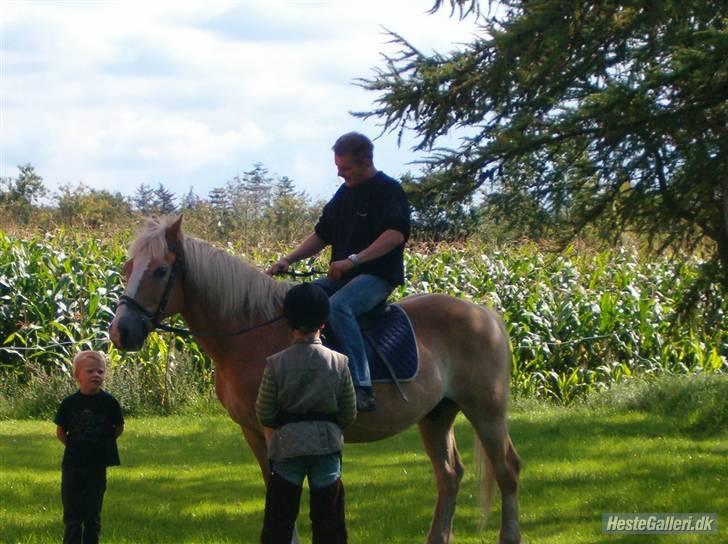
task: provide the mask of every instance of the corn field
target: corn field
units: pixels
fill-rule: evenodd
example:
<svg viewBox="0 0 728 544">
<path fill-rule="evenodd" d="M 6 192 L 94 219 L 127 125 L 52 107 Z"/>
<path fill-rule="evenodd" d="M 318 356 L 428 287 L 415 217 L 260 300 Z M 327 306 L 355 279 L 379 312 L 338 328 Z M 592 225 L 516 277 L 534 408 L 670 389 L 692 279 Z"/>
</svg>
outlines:
<svg viewBox="0 0 728 544">
<path fill-rule="evenodd" d="M 716 373 L 728 371 L 728 329 L 725 314 L 726 304 L 719 290 L 691 301 L 688 314 L 679 311 L 701 264 L 697 258 L 687 260 L 647 259 L 628 249 L 598 251 L 572 248 L 557 254 L 544 252 L 529 243 L 487 250 L 473 243 L 464 246 L 412 247 L 406 254 L 407 283 L 395 291 L 393 299 L 417 293 L 445 293 L 491 306 L 501 313 L 509 329 L 514 360 L 513 389 L 516 394 L 543 397 L 568 403 L 592 391 L 629 377 L 662 374 Z M 169 334 L 152 334 L 140 353 L 118 353 L 108 341 L 107 329 L 117 300 L 123 291 L 121 274 L 130 233 L 103 240 L 82 232 L 57 232 L 19 238 L 0 231 L 0 377 L 21 381 L 32 375 L 70 374 L 70 359 L 79 349 L 97 349 L 106 352 L 114 372 L 143 373 L 164 404 L 174 390 L 170 381 L 178 364 L 192 369 L 206 388 L 215 375 L 210 361 L 190 339 Z M 263 267 L 274 259 L 278 253 L 271 247 L 243 257 Z M 230 243 L 226 249 L 237 254 L 242 244 Z M 310 264 L 322 269 L 322 260 Z"/>
</svg>

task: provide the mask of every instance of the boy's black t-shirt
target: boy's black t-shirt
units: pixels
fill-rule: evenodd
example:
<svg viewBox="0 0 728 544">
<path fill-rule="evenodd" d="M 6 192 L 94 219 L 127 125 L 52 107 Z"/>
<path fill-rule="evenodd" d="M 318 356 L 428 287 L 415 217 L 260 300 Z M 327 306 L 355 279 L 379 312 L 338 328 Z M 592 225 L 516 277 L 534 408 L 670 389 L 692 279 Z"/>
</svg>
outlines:
<svg viewBox="0 0 728 544">
<path fill-rule="evenodd" d="M 124 424 L 121 408 L 116 398 L 103 390 L 94 395 L 84 395 L 79 391 L 62 400 L 54 420 L 68 434 L 62 463 L 64 467 L 97 468 L 121 464 L 113 428 Z"/>
<path fill-rule="evenodd" d="M 314 230 L 322 241 L 332 246 L 331 261 L 343 260 L 353 253 L 357 253 L 368 247 L 386 230 L 392 229 L 400 231 L 407 242 L 410 234 L 410 210 L 406 195 L 399 182 L 380 171 L 373 178 L 353 187 L 342 184 L 330 201 L 326 204 Z M 344 280 L 349 280 L 361 273 L 373 274 L 386 280 L 393 286 L 404 283 L 403 244 L 383 256 L 356 267 L 344 276 Z"/>
</svg>

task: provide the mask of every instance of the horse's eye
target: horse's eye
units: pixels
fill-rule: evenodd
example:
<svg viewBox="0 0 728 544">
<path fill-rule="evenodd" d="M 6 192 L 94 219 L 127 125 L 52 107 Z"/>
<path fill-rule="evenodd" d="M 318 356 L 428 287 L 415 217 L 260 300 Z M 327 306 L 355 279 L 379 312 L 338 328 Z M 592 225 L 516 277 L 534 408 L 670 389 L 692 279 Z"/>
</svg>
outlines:
<svg viewBox="0 0 728 544">
<path fill-rule="evenodd" d="M 167 268 L 163 266 L 158 268 L 153 272 L 153 276 L 155 279 L 159 279 L 164 278 L 167 272 Z"/>
</svg>

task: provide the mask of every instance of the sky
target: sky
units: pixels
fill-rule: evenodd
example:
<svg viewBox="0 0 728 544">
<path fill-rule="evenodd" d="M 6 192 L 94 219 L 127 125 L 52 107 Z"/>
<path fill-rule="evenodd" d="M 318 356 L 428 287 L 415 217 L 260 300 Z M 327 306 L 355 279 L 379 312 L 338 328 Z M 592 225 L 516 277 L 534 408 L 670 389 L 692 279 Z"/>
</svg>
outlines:
<svg viewBox="0 0 728 544">
<path fill-rule="evenodd" d="M 288 176 L 313 198 L 329 198 L 341 182 L 334 169 L 332 146 L 338 136 L 353 129 L 374 138 L 382 132 L 376 121 L 356 119 L 349 112 L 370 110 L 378 94 L 357 87 L 354 80 L 373 76 L 375 67 L 383 67 L 383 53 L 394 56 L 399 49 L 388 42 L 383 26 L 399 34 L 424 53 L 453 51 L 471 40 L 477 30 L 475 20 L 450 17 L 449 6 L 432 15 L 426 13 L 434 0 L 300 1 L 257 0 L 242 2 L 218 1 L 22 1 L 0 0 L 0 177 L 16 177 L 18 165 L 32 163 L 52 194 L 61 185 L 78 185 L 130 195 L 143 183 L 156 187 L 159 182 L 180 197 L 192 189 L 202 197 L 261 162 L 274 177 Z M 396 134 L 385 134 L 375 141 L 375 166 L 394 177 L 421 167 L 410 163 L 424 156 L 410 150 L 415 140 L 408 134 L 398 148 Z M 457 143 L 454 135 L 443 141 L 445 145 Z"/>
</svg>

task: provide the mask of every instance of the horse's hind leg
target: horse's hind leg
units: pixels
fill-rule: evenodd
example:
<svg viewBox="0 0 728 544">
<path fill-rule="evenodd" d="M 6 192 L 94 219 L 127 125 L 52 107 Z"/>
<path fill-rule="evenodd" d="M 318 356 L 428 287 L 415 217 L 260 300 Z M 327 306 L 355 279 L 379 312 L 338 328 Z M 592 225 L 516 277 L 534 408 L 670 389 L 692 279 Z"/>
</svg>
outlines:
<svg viewBox="0 0 728 544">
<path fill-rule="evenodd" d="M 521 462 L 514 448 L 508 433 L 505 416 L 496 410 L 494 415 L 493 406 L 483 406 L 475 402 L 473 406 L 463 406 L 463 412 L 473 425 L 491 463 L 495 473 L 495 477 L 501 492 L 502 506 L 502 515 L 500 533 L 500 544 L 516 544 L 521 543 L 519 521 L 518 492 L 518 481 Z"/>
<path fill-rule="evenodd" d="M 422 441 L 432 464 L 437 486 L 437 500 L 431 527 L 427 539 L 427 544 L 449 544 L 451 537 L 452 522 L 460 483 L 463 476 L 463 465 L 457 450 L 453 429 L 453 422 L 459 410 L 456 404 L 449 400 L 445 399 L 438 404 L 430 413 L 418 423 Z"/>
</svg>

